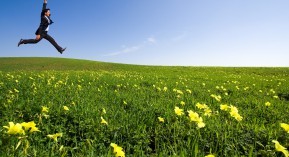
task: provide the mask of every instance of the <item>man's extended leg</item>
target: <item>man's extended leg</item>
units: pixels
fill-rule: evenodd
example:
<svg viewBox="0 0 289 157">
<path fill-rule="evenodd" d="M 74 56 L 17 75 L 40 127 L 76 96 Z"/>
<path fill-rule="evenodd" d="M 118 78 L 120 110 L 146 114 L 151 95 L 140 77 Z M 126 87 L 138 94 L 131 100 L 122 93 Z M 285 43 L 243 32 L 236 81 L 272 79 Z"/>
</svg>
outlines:
<svg viewBox="0 0 289 157">
<path fill-rule="evenodd" d="M 22 39 L 19 41 L 18 46 L 18 47 L 22 44 L 35 44 L 39 42 L 42 38 L 38 39 L 39 40 L 35 39 L 29 39 L 25 40 L 24 38 L 24 40 Z"/>
<path fill-rule="evenodd" d="M 42 37 L 44 38 L 50 42 L 58 51 L 59 52 L 62 54 L 62 52 L 66 49 L 64 49 L 57 44 L 56 42 L 50 35 L 46 34 L 46 35 Z"/>
</svg>

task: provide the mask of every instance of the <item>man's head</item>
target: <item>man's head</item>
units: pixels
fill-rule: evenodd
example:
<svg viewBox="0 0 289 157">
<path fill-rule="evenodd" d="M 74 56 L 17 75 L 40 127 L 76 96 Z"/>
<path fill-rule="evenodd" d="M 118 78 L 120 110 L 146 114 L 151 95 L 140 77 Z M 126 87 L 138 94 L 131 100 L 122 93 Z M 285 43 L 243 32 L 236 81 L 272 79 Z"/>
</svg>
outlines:
<svg viewBox="0 0 289 157">
<path fill-rule="evenodd" d="M 50 9 L 44 9 L 41 14 L 43 16 L 50 16 Z"/>
</svg>

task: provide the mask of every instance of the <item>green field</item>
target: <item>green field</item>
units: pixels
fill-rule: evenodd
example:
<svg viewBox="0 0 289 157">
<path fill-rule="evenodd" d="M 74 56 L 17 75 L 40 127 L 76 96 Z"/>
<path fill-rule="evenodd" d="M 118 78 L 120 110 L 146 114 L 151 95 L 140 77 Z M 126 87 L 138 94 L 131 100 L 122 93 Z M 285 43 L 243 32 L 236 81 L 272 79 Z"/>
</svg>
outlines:
<svg viewBox="0 0 289 157">
<path fill-rule="evenodd" d="M 289 130 L 283 123 L 289 124 L 289 68 L 207 67 L 191 67 L 145 66 L 107 63 L 72 59 L 50 58 L 0 58 L 0 156 L 75 156 L 117 156 L 124 152 L 126 156 L 189 156 L 202 157 L 210 154 L 218 157 L 229 156 L 284 156 L 287 152 L 286 150 L 276 149 L 273 140 L 278 141 L 284 148 L 289 148 Z M 116 143 L 119 147 L 112 148 L 111 143 Z M 182 110 L 176 110 L 178 106 Z"/>
</svg>

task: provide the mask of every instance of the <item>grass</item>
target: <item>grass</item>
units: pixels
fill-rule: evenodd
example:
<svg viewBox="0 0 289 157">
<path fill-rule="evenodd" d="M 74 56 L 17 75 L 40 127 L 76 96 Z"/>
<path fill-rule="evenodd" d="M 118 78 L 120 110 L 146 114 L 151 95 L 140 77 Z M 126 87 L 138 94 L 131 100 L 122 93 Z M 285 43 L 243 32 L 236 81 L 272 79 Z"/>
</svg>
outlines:
<svg viewBox="0 0 289 157">
<path fill-rule="evenodd" d="M 70 59 L 52 58 L 0 58 L 0 126 L 8 126 L 8 122 L 20 123 L 34 121 L 41 132 L 29 133 L 28 129 L 24 135 L 19 134 L 13 135 L 7 133 L 7 128 L 0 127 L 0 156 L 115 156 L 111 143 L 115 143 L 121 147 L 127 156 L 204 156 L 210 154 L 217 156 L 279 156 L 283 154 L 276 151 L 272 140 L 278 140 L 284 147 L 289 148 L 289 135 L 284 129 L 280 127 L 280 123 L 289 123 L 288 111 L 289 107 L 289 68 L 260 68 L 196 67 L 137 66 Z M 238 120 L 231 116 L 230 111 L 222 111 L 219 106 L 225 104 L 235 106 L 243 120 Z M 198 113 L 206 125 L 202 128 L 198 128 L 197 122 L 190 121 L 188 110 Z M 46 136 L 62 132 L 62 136 L 56 141 Z M 184 110 L 184 115 L 178 116 L 174 110 L 176 106 Z M 197 103 L 206 105 L 211 111 L 209 115 L 205 109 L 198 108 Z M 43 106 L 49 108 L 48 112 L 43 112 Z M 109 124 L 101 124 L 101 117 Z M 215 99 L 212 95 L 221 96 L 220 100 Z M 162 117 L 165 122 L 160 122 L 158 117 Z M 69 107 L 68 111 L 64 110 L 64 106 Z"/>
</svg>

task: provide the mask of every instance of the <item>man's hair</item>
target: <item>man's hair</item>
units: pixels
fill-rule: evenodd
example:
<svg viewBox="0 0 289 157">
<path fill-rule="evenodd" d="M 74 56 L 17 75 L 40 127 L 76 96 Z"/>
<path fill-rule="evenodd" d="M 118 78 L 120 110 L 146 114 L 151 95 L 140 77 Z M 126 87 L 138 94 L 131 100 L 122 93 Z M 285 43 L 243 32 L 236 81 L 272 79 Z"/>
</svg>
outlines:
<svg viewBox="0 0 289 157">
<path fill-rule="evenodd" d="M 46 12 L 50 10 L 49 8 L 42 10 L 41 15 L 42 16 L 44 16 Z"/>
</svg>

